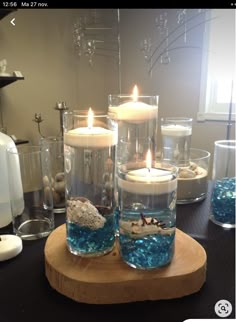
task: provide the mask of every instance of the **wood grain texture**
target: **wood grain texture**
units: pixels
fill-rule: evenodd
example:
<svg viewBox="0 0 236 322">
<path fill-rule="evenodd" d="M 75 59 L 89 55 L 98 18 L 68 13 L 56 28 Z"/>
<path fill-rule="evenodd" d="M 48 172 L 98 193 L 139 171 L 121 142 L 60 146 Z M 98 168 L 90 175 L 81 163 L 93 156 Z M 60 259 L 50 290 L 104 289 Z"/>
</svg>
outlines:
<svg viewBox="0 0 236 322">
<path fill-rule="evenodd" d="M 47 240 L 45 247 L 45 268 L 46 276 L 51 286 L 60 293 L 76 301 L 81 302 L 95 304 L 103 304 L 124 303 L 137 301 L 167 299 L 182 297 L 199 291 L 205 281 L 206 275 L 206 253 L 202 246 L 196 241 L 178 229 L 176 230 L 175 253 L 171 264 L 162 268 L 151 270 L 138 270 L 130 267 L 120 258 L 118 242 L 115 246 L 112 252 L 104 256 L 92 258 L 85 258 L 71 254 L 68 250 L 66 244 L 66 226 L 64 224 L 53 231 Z"/>
</svg>

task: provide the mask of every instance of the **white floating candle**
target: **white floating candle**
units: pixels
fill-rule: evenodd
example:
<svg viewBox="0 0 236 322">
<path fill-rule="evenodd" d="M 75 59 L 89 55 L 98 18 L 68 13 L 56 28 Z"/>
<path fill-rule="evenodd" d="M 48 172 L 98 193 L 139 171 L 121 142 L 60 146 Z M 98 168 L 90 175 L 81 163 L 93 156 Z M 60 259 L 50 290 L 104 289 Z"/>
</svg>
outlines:
<svg viewBox="0 0 236 322">
<path fill-rule="evenodd" d="M 172 124 L 170 125 L 162 125 L 161 127 L 161 131 L 162 135 L 171 136 L 179 137 L 182 136 L 187 136 L 192 134 L 192 130 L 191 127 L 189 127 L 177 124 L 176 125 Z"/>
<path fill-rule="evenodd" d="M 122 120 L 137 124 L 147 120 L 152 119 L 157 117 L 158 106 L 156 105 L 150 105 L 140 101 L 138 101 L 138 92 L 136 84 L 133 90 L 132 100 L 124 103 L 118 106 L 109 106 L 109 111 L 110 113 L 114 113 L 116 116 L 117 120 Z"/>
<path fill-rule="evenodd" d="M 118 183 L 119 187 L 130 193 L 145 194 L 143 195 L 149 194 L 153 194 L 157 195 L 171 192 L 175 190 L 177 186 L 177 180 L 172 173 L 168 170 L 150 167 L 152 163 L 151 158 L 151 153 L 149 149 L 148 151 L 146 161 L 147 167 L 133 170 L 129 171 L 125 176 L 126 179 L 118 178 Z"/>
<path fill-rule="evenodd" d="M 0 261 L 2 261 L 10 259 L 16 256 L 21 252 L 23 247 L 21 238 L 17 236 L 8 234 L 4 234 L 6 235 L 0 235 Z"/>
<path fill-rule="evenodd" d="M 165 171 L 160 175 L 161 170 L 155 169 L 151 169 L 152 176 L 142 176 L 147 169 L 140 169 L 136 170 L 133 170 L 127 173 L 125 180 L 118 177 L 118 184 L 120 188 L 128 192 L 133 193 L 148 195 L 148 194 L 161 195 L 159 194 L 169 193 L 173 191 L 177 188 L 177 179 L 173 177 L 170 171 Z M 159 173 L 157 176 L 157 172 Z"/>
<path fill-rule="evenodd" d="M 88 127 L 81 127 L 70 130 L 64 134 L 64 143 L 70 146 L 79 147 L 85 147 L 100 148 L 112 146 L 116 145 L 118 141 L 118 137 L 116 132 L 102 127 L 93 127 L 93 114 L 90 109 L 88 116 Z"/>
</svg>

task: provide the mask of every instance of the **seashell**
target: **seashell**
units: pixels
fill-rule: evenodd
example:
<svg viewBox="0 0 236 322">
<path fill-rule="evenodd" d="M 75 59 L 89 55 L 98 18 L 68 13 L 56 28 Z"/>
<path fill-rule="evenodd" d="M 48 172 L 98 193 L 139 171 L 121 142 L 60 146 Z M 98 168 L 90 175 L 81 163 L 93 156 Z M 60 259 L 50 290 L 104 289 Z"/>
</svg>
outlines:
<svg viewBox="0 0 236 322">
<path fill-rule="evenodd" d="M 194 173 L 195 172 L 189 169 L 181 169 L 179 172 L 179 178 L 193 178 L 197 175 Z"/>
<path fill-rule="evenodd" d="M 53 189 L 53 201 L 55 205 L 59 203 L 61 200 L 60 194 L 58 193 Z"/>
<path fill-rule="evenodd" d="M 64 181 L 64 176 L 65 178 L 64 173 L 65 172 L 61 172 L 57 173 L 55 177 L 55 181 L 58 182 Z"/>
<path fill-rule="evenodd" d="M 49 186 L 46 186 L 44 189 L 44 194 L 46 203 L 50 202 L 51 200 L 51 190 Z"/>
<path fill-rule="evenodd" d="M 189 169 L 193 171 L 197 169 L 197 167 L 198 167 L 196 163 L 192 162 L 190 162 L 190 166 Z"/>
<path fill-rule="evenodd" d="M 87 227 L 93 230 L 95 230 L 103 227 L 106 221 L 106 219 L 98 212 L 97 208 L 88 201 L 82 202 L 84 201 L 77 200 L 73 200 L 76 202 L 76 206 L 72 207 L 71 208 L 71 204 L 67 209 L 67 215 L 68 219 L 74 222 L 79 224 L 81 226 Z M 74 201 L 69 201 L 72 203 Z M 69 209 L 70 207 L 70 211 L 68 211 Z"/>
<path fill-rule="evenodd" d="M 49 180 L 48 176 L 45 175 L 43 178 L 43 183 L 44 187 L 49 186 Z"/>
<path fill-rule="evenodd" d="M 61 193 L 65 191 L 65 182 L 63 181 L 59 181 L 61 182 L 55 182 L 54 187 L 55 191 L 59 193 Z"/>
</svg>

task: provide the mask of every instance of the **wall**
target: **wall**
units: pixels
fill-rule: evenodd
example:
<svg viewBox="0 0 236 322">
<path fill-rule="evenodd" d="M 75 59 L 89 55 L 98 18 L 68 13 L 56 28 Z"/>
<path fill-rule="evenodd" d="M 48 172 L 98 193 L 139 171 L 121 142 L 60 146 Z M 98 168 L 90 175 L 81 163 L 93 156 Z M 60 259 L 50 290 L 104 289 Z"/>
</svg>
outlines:
<svg viewBox="0 0 236 322">
<path fill-rule="evenodd" d="M 15 134 L 16 137 L 29 139 L 31 143 L 37 144 L 39 137 L 37 129 L 37 124 L 32 121 L 36 112 L 41 114 L 44 120 L 41 124 L 42 133 L 46 136 L 59 134 L 59 112 L 54 109 L 56 102 L 65 101 L 70 109 L 84 109 L 90 107 L 101 110 L 107 110 L 107 95 L 113 92 L 118 93 L 118 62 L 113 58 L 101 56 L 95 58 L 93 66 L 89 66 L 88 59 L 84 55 L 80 60 L 74 49 L 72 33 L 73 23 L 77 20 L 79 15 L 84 15 L 86 9 L 71 9 L 39 10 L 21 9 L 0 21 L 0 60 L 6 58 L 8 63 L 7 71 L 11 72 L 17 70 L 21 71 L 26 80 L 16 82 L 6 87 L 1 90 L 1 106 L 4 124 L 7 128 L 8 134 Z M 107 9 L 106 15 L 116 15 L 116 10 Z M 11 26 L 10 21 L 15 16 L 16 27 Z"/>
<path fill-rule="evenodd" d="M 0 59 L 6 58 L 8 62 L 7 71 L 20 70 L 25 77 L 25 81 L 19 81 L 1 90 L 1 106 L 4 122 L 7 127 L 9 134 L 14 134 L 20 138 L 28 138 L 33 143 L 37 143 L 38 137 L 37 126 L 32 120 L 36 111 L 41 113 L 44 120 L 41 126 L 44 135 L 55 135 L 59 130 L 59 113 L 53 109 L 57 101 L 65 101 L 71 109 L 93 106 L 97 109 L 107 109 L 107 95 L 119 93 L 118 75 L 119 77 L 118 62 L 106 57 L 97 57 L 92 68 L 88 66 L 87 58 L 83 57 L 79 60 L 74 51 L 72 36 L 72 30 L 73 22 L 83 9 L 38 10 L 22 9 L 0 21 Z M 167 116 L 184 116 L 193 118 L 193 126 L 192 147 L 213 151 L 214 141 L 226 138 L 226 123 L 208 122 L 200 123 L 196 121 L 199 101 L 203 33 L 204 24 L 192 30 L 187 36 L 189 48 L 183 48 L 182 36 L 175 45 L 182 48 L 170 52 L 171 60 L 168 65 L 156 64 L 151 77 L 148 72 L 143 53 L 140 49 L 142 40 L 149 37 L 157 40 L 157 34 L 155 24 L 155 18 L 160 14 L 160 9 L 120 9 L 121 67 L 121 92 L 130 94 L 134 84 L 138 84 L 142 94 L 159 94 L 159 118 Z M 176 20 L 176 10 L 168 9 L 168 21 L 170 29 L 174 27 Z M 14 16 L 16 20 L 16 27 L 12 26 L 9 22 Z M 230 135 L 234 139 L 234 126 Z"/>
<path fill-rule="evenodd" d="M 193 124 L 192 147 L 206 150 L 213 153 L 214 145 L 214 141 L 226 138 L 226 122 L 197 122 L 197 114 L 199 106 L 202 49 L 203 35 L 205 26 L 201 23 L 201 19 L 194 21 L 194 24 L 188 24 L 187 27 L 192 29 L 187 35 L 187 43 L 183 43 L 183 36 L 179 38 L 177 42 L 171 47 L 181 47 L 177 49 L 169 52 L 171 59 L 169 64 L 160 64 L 160 61 L 156 64 L 151 77 L 148 73 L 148 66 L 144 59 L 144 55 L 141 49 L 141 43 L 144 38 L 150 38 L 160 44 L 160 40 L 157 37 L 158 31 L 155 25 L 155 20 L 163 10 L 155 9 L 121 9 L 121 83 L 122 91 L 131 91 L 134 84 L 138 84 L 141 93 L 149 95 L 159 95 L 159 124 L 161 117 L 174 116 L 193 117 Z M 176 27 L 176 9 L 167 9 L 168 17 L 169 32 Z M 231 139 L 235 137 L 233 124 L 231 132 Z M 200 25 L 196 28 L 191 28 L 196 24 Z M 159 137 L 159 147 L 161 146 L 160 135 Z M 160 125 L 159 127 L 159 136 L 160 134 Z M 177 37 L 181 33 L 177 33 Z"/>
</svg>

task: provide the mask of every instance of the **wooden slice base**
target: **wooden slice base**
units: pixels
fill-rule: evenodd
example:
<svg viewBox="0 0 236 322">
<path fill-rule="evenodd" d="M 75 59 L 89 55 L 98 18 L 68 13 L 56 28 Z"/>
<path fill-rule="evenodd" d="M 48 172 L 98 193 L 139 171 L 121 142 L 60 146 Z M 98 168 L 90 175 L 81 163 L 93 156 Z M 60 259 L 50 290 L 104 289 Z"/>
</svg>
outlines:
<svg viewBox="0 0 236 322">
<path fill-rule="evenodd" d="M 65 224 L 53 231 L 47 240 L 45 247 L 45 267 L 47 279 L 52 287 L 60 293 L 76 301 L 81 302 L 95 304 L 103 304 L 124 303 L 137 301 L 167 299 L 182 297 L 199 291 L 205 281 L 206 275 L 206 255 L 205 251 L 201 245 L 189 236 L 177 229 L 176 232 L 175 253 L 171 264 L 162 268 L 151 270 L 140 270 L 129 267 L 120 257 L 118 242 L 111 253 L 100 257 L 90 258 L 85 258 L 71 254 L 68 250 L 66 244 L 66 229 Z"/>
</svg>

